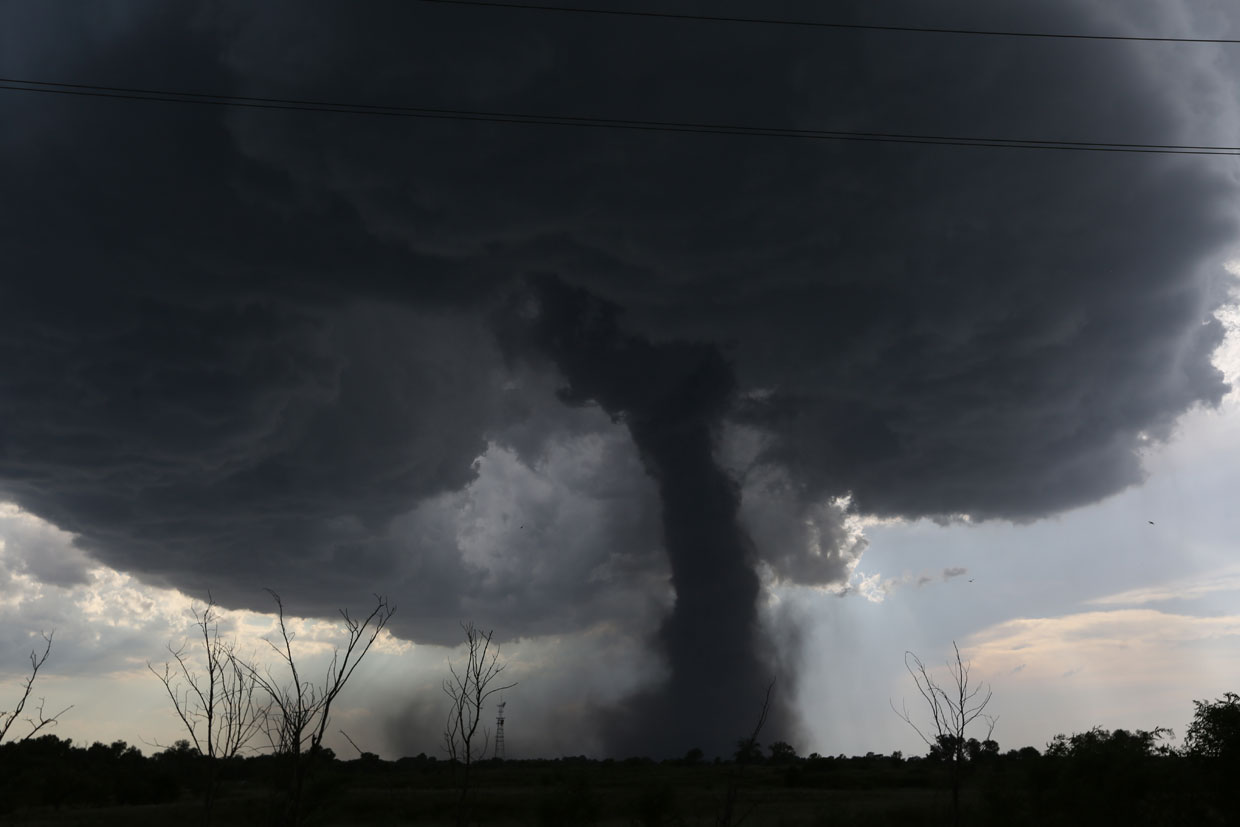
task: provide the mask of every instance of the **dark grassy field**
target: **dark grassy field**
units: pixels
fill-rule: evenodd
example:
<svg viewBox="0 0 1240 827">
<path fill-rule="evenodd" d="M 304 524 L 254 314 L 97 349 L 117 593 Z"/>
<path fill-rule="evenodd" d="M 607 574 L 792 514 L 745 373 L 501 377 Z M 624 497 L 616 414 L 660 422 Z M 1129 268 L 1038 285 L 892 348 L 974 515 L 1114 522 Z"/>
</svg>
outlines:
<svg viewBox="0 0 1240 827">
<path fill-rule="evenodd" d="M 667 765 L 563 762 L 514 762 L 475 770 L 470 822 L 504 827 L 596 825 L 689 825 L 717 823 L 726 806 L 730 786 L 734 789 L 734 819 L 751 825 L 940 824 L 950 814 L 950 795 L 930 778 L 867 771 L 842 780 L 845 786 L 789 786 L 789 768 L 748 767 L 739 775 L 729 765 L 689 767 Z M 329 825 L 455 825 L 459 794 L 451 767 L 414 768 L 385 764 L 363 772 L 333 768 L 319 777 L 310 823 Z M 40 805 L 20 807 L 2 817 L 5 823 L 28 825 L 97 825 L 192 824 L 201 821 L 201 803 L 191 790 L 181 790 L 174 802 L 120 806 Z M 278 790 L 242 781 L 226 783 L 213 820 L 218 824 L 269 824 L 278 810 Z"/>
</svg>

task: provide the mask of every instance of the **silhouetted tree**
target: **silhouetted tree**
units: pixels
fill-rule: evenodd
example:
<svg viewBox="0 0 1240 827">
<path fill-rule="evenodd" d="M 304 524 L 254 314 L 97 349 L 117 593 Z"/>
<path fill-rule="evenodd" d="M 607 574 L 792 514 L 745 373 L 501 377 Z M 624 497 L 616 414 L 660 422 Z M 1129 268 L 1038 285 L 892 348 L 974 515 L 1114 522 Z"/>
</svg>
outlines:
<svg viewBox="0 0 1240 827">
<path fill-rule="evenodd" d="M 235 652 L 235 642 L 220 639 L 215 603 L 209 596 L 207 605 L 201 611 L 193 609 L 202 661 L 197 664 L 188 652 L 188 640 L 175 649 L 170 642 L 167 646 L 173 660 L 164 663 L 162 673 L 148 662 L 148 668 L 163 684 L 177 714 L 189 736 L 189 742 L 205 762 L 205 781 L 203 791 L 203 816 L 205 824 L 211 824 L 218 779 L 218 762 L 238 755 L 261 730 L 268 718 L 271 702 L 263 703 L 256 674 Z"/>
<path fill-rule="evenodd" d="M 932 678 L 923 662 L 912 652 L 905 652 L 905 664 L 930 712 L 932 729 L 924 730 L 913 722 L 906 705 L 898 710 L 891 704 L 894 711 L 915 730 L 930 749 L 930 757 L 948 763 L 952 795 L 953 822 L 958 826 L 960 819 L 960 790 L 964 763 L 966 759 L 966 729 L 980 717 L 988 726 L 985 741 L 990 742 L 997 718 L 984 714 L 993 692 L 984 684 L 974 687 L 970 682 L 970 664 L 962 658 L 958 646 L 953 642 L 954 660 L 947 663 L 950 685 L 941 685 Z"/>
<path fill-rule="evenodd" d="M 1172 729 L 1157 726 L 1152 731 L 1136 730 L 1131 732 L 1122 728 L 1111 731 L 1096 726 L 1087 731 L 1071 735 L 1057 734 L 1047 745 L 1045 756 L 1051 758 L 1100 759 L 1113 762 L 1124 759 L 1139 759 L 1157 755 L 1168 756 L 1172 751 L 1169 745 L 1157 743 L 1173 735 Z"/>
<path fill-rule="evenodd" d="M 484 726 L 482 746 L 478 748 L 477 735 L 481 722 L 483 705 L 491 695 L 512 688 L 518 684 L 494 685 L 497 678 L 507 666 L 499 662 L 499 645 L 493 643 L 493 631 L 482 632 L 472 621 L 461 624 L 466 637 L 465 661 L 459 667 L 448 660 L 449 676 L 441 686 L 451 702 L 443 736 L 445 749 L 450 759 L 462 765 L 457 820 L 458 825 L 464 825 L 468 818 L 468 798 L 471 767 L 475 759 L 485 756 L 489 737 Z"/>
<path fill-rule="evenodd" d="M 734 753 L 733 759 L 735 763 L 739 765 L 752 764 L 759 764 L 763 762 L 764 758 L 761 747 L 761 743 L 753 739 L 745 738 L 737 741 L 737 747 Z"/>
<path fill-rule="evenodd" d="M 1225 760 L 1230 763 L 1240 761 L 1240 695 L 1228 691 L 1224 697 L 1211 702 L 1194 700 L 1195 712 L 1185 736 L 1184 751 L 1187 755 L 1204 758 Z"/>
<path fill-rule="evenodd" d="M 995 758 L 999 755 L 999 746 L 997 742 L 989 738 L 981 741 L 975 738 L 971 737 L 965 742 L 965 754 L 970 762 L 980 762 L 989 760 Z"/>
<path fill-rule="evenodd" d="M 330 751 L 321 746 L 327 729 L 332 705 L 395 611 L 384 596 L 376 595 L 376 606 L 362 619 L 353 618 L 346 609 L 341 610 L 346 638 L 344 645 L 335 649 L 321 684 L 306 679 L 298 667 L 293 650 L 294 633 L 288 629 L 282 600 L 275 591 L 267 589 L 277 606 L 279 640 L 267 640 L 287 674 L 279 678 L 268 668 L 260 672 L 254 664 L 247 665 L 247 669 L 272 702 L 266 722 L 266 733 L 273 752 L 287 760 L 290 766 L 290 778 L 282 821 L 289 826 L 301 823 L 305 789 L 314 761 L 325 759 Z"/>
<path fill-rule="evenodd" d="M 1053 809 L 1074 814 L 1076 824 L 1203 823 L 1199 816 L 1182 815 L 1183 821 L 1166 822 L 1153 815 L 1163 809 L 1168 798 L 1185 785 L 1168 783 L 1176 777 L 1170 764 L 1175 752 L 1163 741 L 1173 733 L 1162 726 L 1149 731 L 1118 729 L 1112 731 L 1096 726 L 1089 730 L 1071 735 L 1056 735 L 1047 745 L 1042 761 L 1046 769 L 1047 783 L 1044 793 Z M 1191 799 L 1180 801 L 1181 806 L 1194 807 L 1200 803 Z"/>
<path fill-rule="evenodd" d="M 0 711 L 0 743 L 6 738 L 14 723 L 20 719 L 26 721 L 30 726 L 30 730 L 20 740 L 28 740 L 45 728 L 56 724 L 60 716 L 72 708 L 72 705 L 51 716 L 46 715 L 44 709 L 44 700 L 40 698 L 32 716 L 21 718 L 29 701 L 36 680 L 39 673 L 49 656 L 53 641 L 54 632 L 41 635 L 45 642 L 44 650 L 40 654 L 36 648 L 30 652 L 29 659 L 31 666 L 30 674 L 23 682 L 22 691 L 12 711 Z"/>
<path fill-rule="evenodd" d="M 798 756 L 794 747 L 785 741 L 774 741 L 768 748 L 771 763 L 776 764 L 780 764 L 789 763 L 797 760 Z"/>
<path fill-rule="evenodd" d="M 1240 695 L 1228 691 L 1222 698 L 1211 701 L 1193 701 L 1195 712 L 1184 739 L 1183 753 L 1194 764 L 1194 777 L 1199 778 L 1208 795 L 1223 814 L 1227 823 L 1240 824 L 1240 797 L 1234 794 L 1235 779 L 1240 775 Z"/>
</svg>

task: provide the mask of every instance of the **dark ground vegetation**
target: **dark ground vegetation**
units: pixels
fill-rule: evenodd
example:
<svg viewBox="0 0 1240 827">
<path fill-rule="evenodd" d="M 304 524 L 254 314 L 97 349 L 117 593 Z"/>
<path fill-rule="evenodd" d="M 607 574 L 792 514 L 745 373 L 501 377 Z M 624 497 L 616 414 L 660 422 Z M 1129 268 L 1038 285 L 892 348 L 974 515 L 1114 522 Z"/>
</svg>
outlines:
<svg viewBox="0 0 1240 827">
<path fill-rule="evenodd" d="M 747 763 L 704 760 L 696 749 L 677 761 L 585 759 L 483 761 L 473 766 L 471 823 L 546 827 L 719 825 L 730 788 L 737 802 L 731 824 L 779 827 L 831 825 L 924 825 L 952 823 L 947 765 L 940 759 L 876 755 L 802 758 L 778 743 Z M 1214 727 L 1209 733 L 1194 731 L 1187 744 L 1207 744 L 1208 751 L 1173 750 L 1160 745 L 1163 731 L 1094 730 L 1054 739 L 1042 752 L 1033 748 L 1000 752 L 971 744 L 962 795 L 961 823 L 984 825 L 1217 825 L 1240 824 L 1233 783 L 1240 774 L 1234 748 L 1237 707 L 1229 697 L 1199 709 L 1198 720 Z M 185 743 L 149 757 L 122 742 L 81 748 L 52 734 L 0 746 L 0 823 L 18 825 L 186 825 L 202 823 L 202 758 Z M 318 758 L 306 823 L 328 825 L 449 825 L 457 820 L 459 766 L 426 755 L 386 762 L 371 754 L 341 761 L 326 750 Z M 265 825 L 277 820 L 287 771 L 279 756 L 255 756 L 223 762 L 214 823 Z"/>
</svg>

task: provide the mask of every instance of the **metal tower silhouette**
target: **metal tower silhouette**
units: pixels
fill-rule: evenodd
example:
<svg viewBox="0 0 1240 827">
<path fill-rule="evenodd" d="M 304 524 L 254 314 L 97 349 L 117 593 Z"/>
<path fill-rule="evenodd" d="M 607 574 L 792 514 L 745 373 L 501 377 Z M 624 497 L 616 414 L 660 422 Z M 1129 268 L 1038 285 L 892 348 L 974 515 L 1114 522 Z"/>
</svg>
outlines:
<svg viewBox="0 0 1240 827">
<path fill-rule="evenodd" d="M 497 707 L 496 731 L 494 757 L 503 760 L 505 749 L 504 732 L 505 712 L 506 701 L 501 701 Z"/>
</svg>

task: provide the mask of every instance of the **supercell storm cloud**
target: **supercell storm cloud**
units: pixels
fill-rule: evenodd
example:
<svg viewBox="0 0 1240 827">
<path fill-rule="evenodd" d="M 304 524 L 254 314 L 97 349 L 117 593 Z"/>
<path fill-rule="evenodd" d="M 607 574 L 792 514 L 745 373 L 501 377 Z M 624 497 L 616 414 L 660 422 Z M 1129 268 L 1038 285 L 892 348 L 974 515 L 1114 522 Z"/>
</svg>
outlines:
<svg viewBox="0 0 1240 827">
<path fill-rule="evenodd" d="M 454 641 L 457 621 L 472 616 L 506 637 L 561 634 L 608 622 L 649 643 L 666 676 L 625 707 L 626 737 L 596 725 L 614 751 L 724 749 L 751 726 L 768 679 L 794 660 L 761 624 L 764 588 L 773 580 L 838 585 L 849 571 L 841 498 L 858 514 L 1030 520 L 1097 501 L 1142 481 L 1142 447 L 1168 437 L 1182 412 L 1218 402 L 1227 388 L 1209 359 L 1223 332 L 1213 313 L 1226 299 L 1236 232 L 1236 165 L 1226 158 L 817 140 L 273 111 L 2 91 L 4 281 L 0 285 L 0 496 L 70 532 L 94 558 L 148 580 L 261 610 L 266 584 L 322 615 L 383 589 L 400 608 L 395 632 L 416 641 Z M 1237 125 L 1232 55 L 1175 46 L 820 30 L 487 10 L 426 3 L 202 3 L 195 9 L 137 2 L 80 13 L 41 3 L 5 11 L 4 76 L 224 94 L 591 117 L 1053 140 L 1229 144 Z M 1220 24 L 1199 4 L 1165 4 L 1141 20 L 1102 3 L 1054 0 L 1023 11 L 957 0 L 936 4 L 934 24 L 1044 31 L 1208 30 Z M 923 4 L 832 3 L 832 20 L 918 24 Z M 744 498 L 771 497 L 823 542 L 745 522 Z M 817 3 L 764 5 L 771 17 L 821 18 Z M 722 462 L 739 438 L 752 445 L 743 469 Z M 711 694 L 712 722 L 683 712 Z M 787 736 L 792 723 L 781 713 L 767 737 Z M 726 13 L 687 2 L 677 11 Z M 796 675 L 779 674 L 785 700 Z"/>
</svg>

